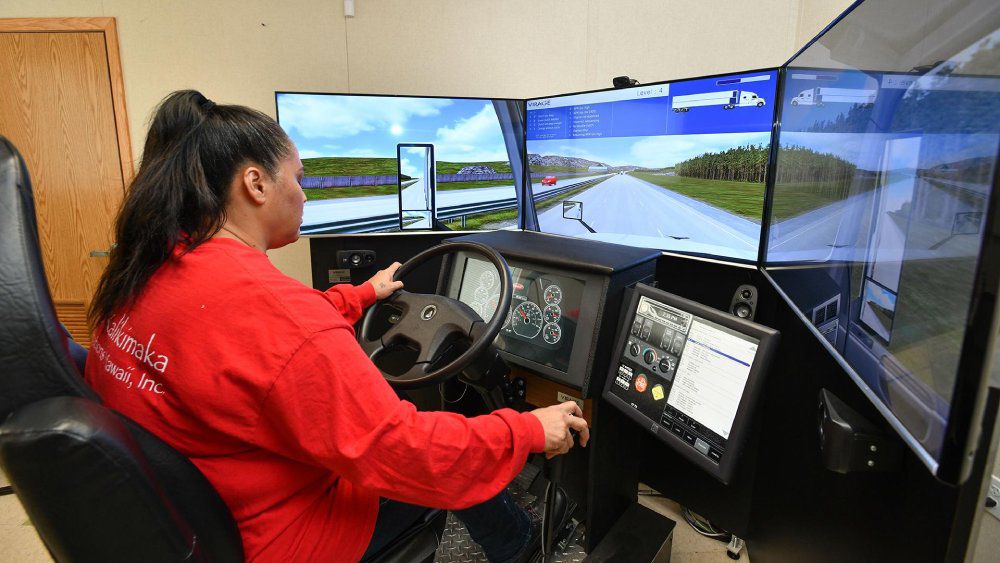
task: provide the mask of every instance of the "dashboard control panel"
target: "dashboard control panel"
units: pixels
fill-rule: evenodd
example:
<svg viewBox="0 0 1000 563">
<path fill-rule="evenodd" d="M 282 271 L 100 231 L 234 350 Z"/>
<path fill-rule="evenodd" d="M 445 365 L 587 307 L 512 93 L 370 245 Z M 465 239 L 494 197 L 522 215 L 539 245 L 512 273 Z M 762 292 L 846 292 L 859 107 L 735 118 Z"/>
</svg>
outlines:
<svg viewBox="0 0 1000 563">
<path fill-rule="evenodd" d="M 575 397 L 592 399 L 604 390 L 604 378 L 611 361 L 619 310 L 626 288 L 640 281 L 652 279 L 660 251 L 528 231 L 497 230 L 454 237 L 444 242 L 471 242 L 485 245 L 499 252 L 507 262 L 512 278 L 512 300 L 509 310 L 496 312 L 499 295 L 499 274 L 494 266 L 477 253 L 462 250 L 445 257 L 438 283 L 438 293 L 467 304 L 486 320 L 495 314 L 504 314 L 503 326 L 493 345 L 509 365 L 571 388 Z"/>
</svg>

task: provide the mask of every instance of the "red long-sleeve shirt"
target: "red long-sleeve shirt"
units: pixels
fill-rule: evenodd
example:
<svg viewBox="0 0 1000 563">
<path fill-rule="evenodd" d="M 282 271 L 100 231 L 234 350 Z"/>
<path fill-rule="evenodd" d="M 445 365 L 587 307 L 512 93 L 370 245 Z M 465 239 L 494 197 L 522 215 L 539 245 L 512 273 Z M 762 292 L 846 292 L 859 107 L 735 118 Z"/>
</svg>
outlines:
<svg viewBox="0 0 1000 563">
<path fill-rule="evenodd" d="M 347 561 L 359 559 L 371 539 L 380 495 L 429 507 L 453 509 L 468 507 L 498 494 L 521 469 L 529 453 L 544 449 L 544 431 L 535 416 L 506 409 L 472 419 L 446 412 L 418 412 L 410 402 L 400 401 L 356 342 L 352 326 L 376 299 L 372 285 L 337 286 L 324 293 L 282 275 L 263 254 L 237 241 L 216 237 L 182 256 L 178 253 L 154 274 L 134 304 L 96 329 L 84 376 L 109 406 L 129 416 L 192 460 L 219 492 L 238 522 L 248 561 Z"/>
</svg>

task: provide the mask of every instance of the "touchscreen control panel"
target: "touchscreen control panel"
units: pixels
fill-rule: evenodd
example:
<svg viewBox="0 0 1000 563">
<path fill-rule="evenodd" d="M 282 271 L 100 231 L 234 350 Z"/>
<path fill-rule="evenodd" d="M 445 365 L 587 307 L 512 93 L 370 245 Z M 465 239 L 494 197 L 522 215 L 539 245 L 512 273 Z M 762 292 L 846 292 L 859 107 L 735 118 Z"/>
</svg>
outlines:
<svg viewBox="0 0 1000 563">
<path fill-rule="evenodd" d="M 770 349 L 769 342 L 775 335 L 774 331 L 650 288 L 639 291 L 626 313 L 629 317 L 620 344 L 621 348 L 607 383 L 605 397 L 660 438 L 723 480 L 727 478 L 734 448 L 732 443 L 740 439 L 762 364 L 762 348 Z"/>
</svg>

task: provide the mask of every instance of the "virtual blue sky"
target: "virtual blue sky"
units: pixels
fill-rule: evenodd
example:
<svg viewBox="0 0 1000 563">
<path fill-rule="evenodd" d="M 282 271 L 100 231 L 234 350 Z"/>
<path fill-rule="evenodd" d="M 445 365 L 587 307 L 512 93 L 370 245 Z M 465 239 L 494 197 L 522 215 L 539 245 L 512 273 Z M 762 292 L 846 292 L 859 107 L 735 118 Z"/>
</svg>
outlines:
<svg viewBox="0 0 1000 563">
<path fill-rule="evenodd" d="M 896 296 L 890 292 L 873 283 L 868 283 L 865 287 L 865 299 L 887 310 L 894 311 L 896 304 Z"/>
<path fill-rule="evenodd" d="M 482 100 L 310 94 L 278 94 L 278 120 L 296 144 L 302 158 L 325 157 L 375 157 L 396 158 L 396 143 L 434 143 L 436 160 L 457 162 L 508 161 L 498 117 L 490 100 Z"/>
</svg>

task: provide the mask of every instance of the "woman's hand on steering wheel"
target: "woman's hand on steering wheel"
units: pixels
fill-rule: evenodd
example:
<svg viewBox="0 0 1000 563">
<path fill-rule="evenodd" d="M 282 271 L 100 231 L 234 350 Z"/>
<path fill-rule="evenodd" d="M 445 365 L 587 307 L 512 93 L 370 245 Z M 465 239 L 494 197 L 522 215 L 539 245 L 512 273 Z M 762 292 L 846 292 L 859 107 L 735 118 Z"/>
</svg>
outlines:
<svg viewBox="0 0 1000 563">
<path fill-rule="evenodd" d="M 401 265 L 399 262 L 395 262 L 385 269 L 379 271 L 368 280 L 374 287 L 377 299 L 382 300 L 389 296 L 397 290 L 401 289 L 404 285 L 402 281 L 397 281 L 393 279 L 396 272 Z"/>
<path fill-rule="evenodd" d="M 395 264 L 372 278 L 378 295 L 392 295 L 391 299 L 368 309 L 362 321 L 357 342 L 391 385 L 398 389 L 410 389 L 436 384 L 457 375 L 488 349 L 499 334 L 511 305 L 513 288 L 509 266 L 497 251 L 485 245 L 470 241 L 450 241 L 420 252 L 401 266 Z M 463 252 L 479 256 L 494 266 L 500 278 L 496 306 L 490 319 L 486 321 L 470 306 L 456 299 L 442 295 L 414 293 L 399 289 L 402 285 L 392 279 L 397 277 L 402 278 L 421 265 L 435 258 Z M 391 373 L 384 370 L 380 358 L 395 358 Z"/>
</svg>

